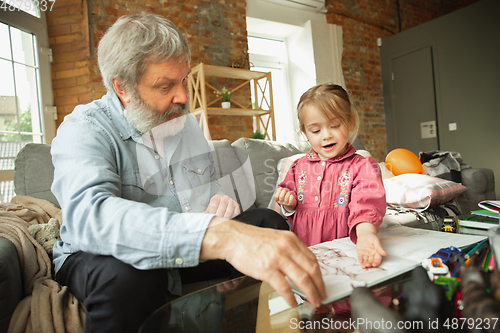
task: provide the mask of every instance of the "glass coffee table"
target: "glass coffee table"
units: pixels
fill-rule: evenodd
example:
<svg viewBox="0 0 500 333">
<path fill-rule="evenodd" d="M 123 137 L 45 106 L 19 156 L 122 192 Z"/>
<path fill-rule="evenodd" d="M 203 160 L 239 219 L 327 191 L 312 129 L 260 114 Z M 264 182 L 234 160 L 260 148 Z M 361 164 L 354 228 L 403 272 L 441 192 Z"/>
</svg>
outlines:
<svg viewBox="0 0 500 333">
<path fill-rule="evenodd" d="M 307 328 L 311 326 L 308 322 L 330 323 L 312 331 L 317 332 L 351 332 L 348 325 L 342 325 L 350 320 L 350 309 L 348 297 L 316 309 L 306 302 L 295 308 L 288 308 L 281 297 L 269 284 L 247 277 L 242 277 L 237 279 L 216 285 L 181 297 L 161 307 L 148 318 L 140 328 L 139 333 L 178 332 L 256 332 L 260 333 L 275 332 L 291 332 L 304 331 L 311 332 Z M 387 307 L 398 309 L 392 301 L 401 295 L 403 284 L 411 279 L 411 271 L 369 288 Z M 341 327 L 340 331 L 334 328 Z"/>
</svg>

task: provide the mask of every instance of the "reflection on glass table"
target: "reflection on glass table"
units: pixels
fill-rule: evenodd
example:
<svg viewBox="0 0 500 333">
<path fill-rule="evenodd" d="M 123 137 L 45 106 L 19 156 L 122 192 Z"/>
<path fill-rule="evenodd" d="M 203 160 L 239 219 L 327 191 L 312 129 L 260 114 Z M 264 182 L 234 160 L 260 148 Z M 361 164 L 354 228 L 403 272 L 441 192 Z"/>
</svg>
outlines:
<svg viewBox="0 0 500 333">
<path fill-rule="evenodd" d="M 319 325 L 313 332 L 350 332 L 349 328 L 345 329 L 350 319 L 350 303 L 348 297 L 315 309 L 306 301 L 302 301 L 297 295 L 300 305 L 296 308 L 290 308 L 274 289 L 267 283 L 255 280 L 249 277 L 243 277 L 216 285 L 176 299 L 160 308 L 147 319 L 140 328 L 139 333 L 164 332 L 257 332 L 261 333 L 274 332 L 289 332 L 312 331 L 308 329 L 312 322 L 329 324 Z M 400 295 L 404 283 L 410 279 L 410 272 L 370 288 L 372 292 L 384 305 L 394 307 L 391 301 Z M 340 330 L 334 328 L 339 326 Z"/>
</svg>

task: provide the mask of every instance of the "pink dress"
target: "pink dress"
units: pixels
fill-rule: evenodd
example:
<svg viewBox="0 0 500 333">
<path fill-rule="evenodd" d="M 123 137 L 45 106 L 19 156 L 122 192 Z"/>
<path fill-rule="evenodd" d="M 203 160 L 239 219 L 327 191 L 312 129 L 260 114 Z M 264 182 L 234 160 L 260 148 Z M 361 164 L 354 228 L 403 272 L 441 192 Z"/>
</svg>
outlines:
<svg viewBox="0 0 500 333">
<path fill-rule="evenodd" d="M 279 186 L 287 188 L 292 191 L 298 202 L 295 212 L 288 218 L 292 224 L 292 231 L 308 246 L 331 240 L 348 236 L 355 244 L 357 240 L 355 226 L 360 222 L 370 222 L 378 229 L 386 210 L 385 190 L 383 184 L 379 167 L 376 161 L 370 157 L 364 157 L 356 153 L 355 148 L 348 144 L 345 152 L 341 155 L 328 160 L 321 160 L 315 151 L 311 150 L 304 156 L 293 162 L 286 176 Z"/>
</svg>

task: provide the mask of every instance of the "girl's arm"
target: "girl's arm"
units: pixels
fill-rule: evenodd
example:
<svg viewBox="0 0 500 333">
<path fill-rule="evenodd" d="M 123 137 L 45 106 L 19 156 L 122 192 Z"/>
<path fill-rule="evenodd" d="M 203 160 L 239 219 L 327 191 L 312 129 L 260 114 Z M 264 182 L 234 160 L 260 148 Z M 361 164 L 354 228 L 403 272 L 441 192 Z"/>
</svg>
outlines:
<svg viewBox="0 0 500 333">
<path fill-rule="evenodd" d="M 386 210 L 386 206 L 385 191 L 378 163 L 370 157 L 366 157 L 357 161 L 358 171 L 354 179 L 349 206 L 350 210 L 349 222 L 350 230 L 349 234 L 351 239 L 356 245 L 358 256 L 358 260 L 363 268 L 379 266 L 386 253 L 377 235 L 378 227 L 381 223 Z"/>
<path fill-rule="evenodd" d="M 382 257 L 387 254 L 383 248 L 380 240 L 377 235 L 377 230 L 375 226 L 371 223 L 367 222 L 363 222 L 356 225 L 356 229 L 357 239 L 356 247 L 358 256 L 358 262 L 361 264 L 362 268 L 375 267 L 379 266 L 382 261 Z"/>
<path fill-rule="evenodd" d="M 281 205 L 285 212 L 292 215 L 295 210 L 298 203 L 296 195 L 296 189 L 295 176 L 296 168 L 297 164 L 300 159 L 293 161 L 282 182 L 278 185 L 274 197 L 275 201 L 280 205 Z"/>
</svg>

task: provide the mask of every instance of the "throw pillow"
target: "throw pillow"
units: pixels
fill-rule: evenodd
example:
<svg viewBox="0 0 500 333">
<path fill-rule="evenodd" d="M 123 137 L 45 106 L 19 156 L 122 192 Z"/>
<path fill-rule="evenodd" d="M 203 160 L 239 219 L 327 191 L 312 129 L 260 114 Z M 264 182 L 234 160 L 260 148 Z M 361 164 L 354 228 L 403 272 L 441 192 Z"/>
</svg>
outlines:
<svg viewBox="0 0 500 333">
<path fill-rule="evenodd" d="M 274 141 L 244 138 L 240 138 L 231 144 L 234 147 L 242 165 L 249 159 L 254 179 L 256 196 L 255 201 L 255 207 L 259 208 L 263 208 L 267 207 L 270 200 L 274 194 L 274 188 L 278 174 L 276 168 L 278 161 L 281 159 L 301 152 L 296 146 L 290 143 L 281 143 Z"/>
<path fill-rule="evenodd" d="M 276 189 L 278 185 L 282 182 L 286 175 L 292 163 L 299 158 L 305 155 L 306 154 L 301 153 L 300 154 L 296 154 L 289 157 L 285 158 L 279 160 L 277 165 L 278 177 L 276 182 L 275 189 Z M 281 209 L 274 199 L 274 192 L 269 203 L 268 208 L 274 210 L 279 213 L 281 213 Z"/>
<path fill-rule="evenodd" d="M 386 201 L 391 206 L 409 208 L 421 211 L 425 210 L 431 205 L 441 204 L 451 200 L 467 190 L 465 186 L 452 181 L 429 176 L 421 174 L 403 174 L 383 180 L 386 191 Z"/>
</svg>

